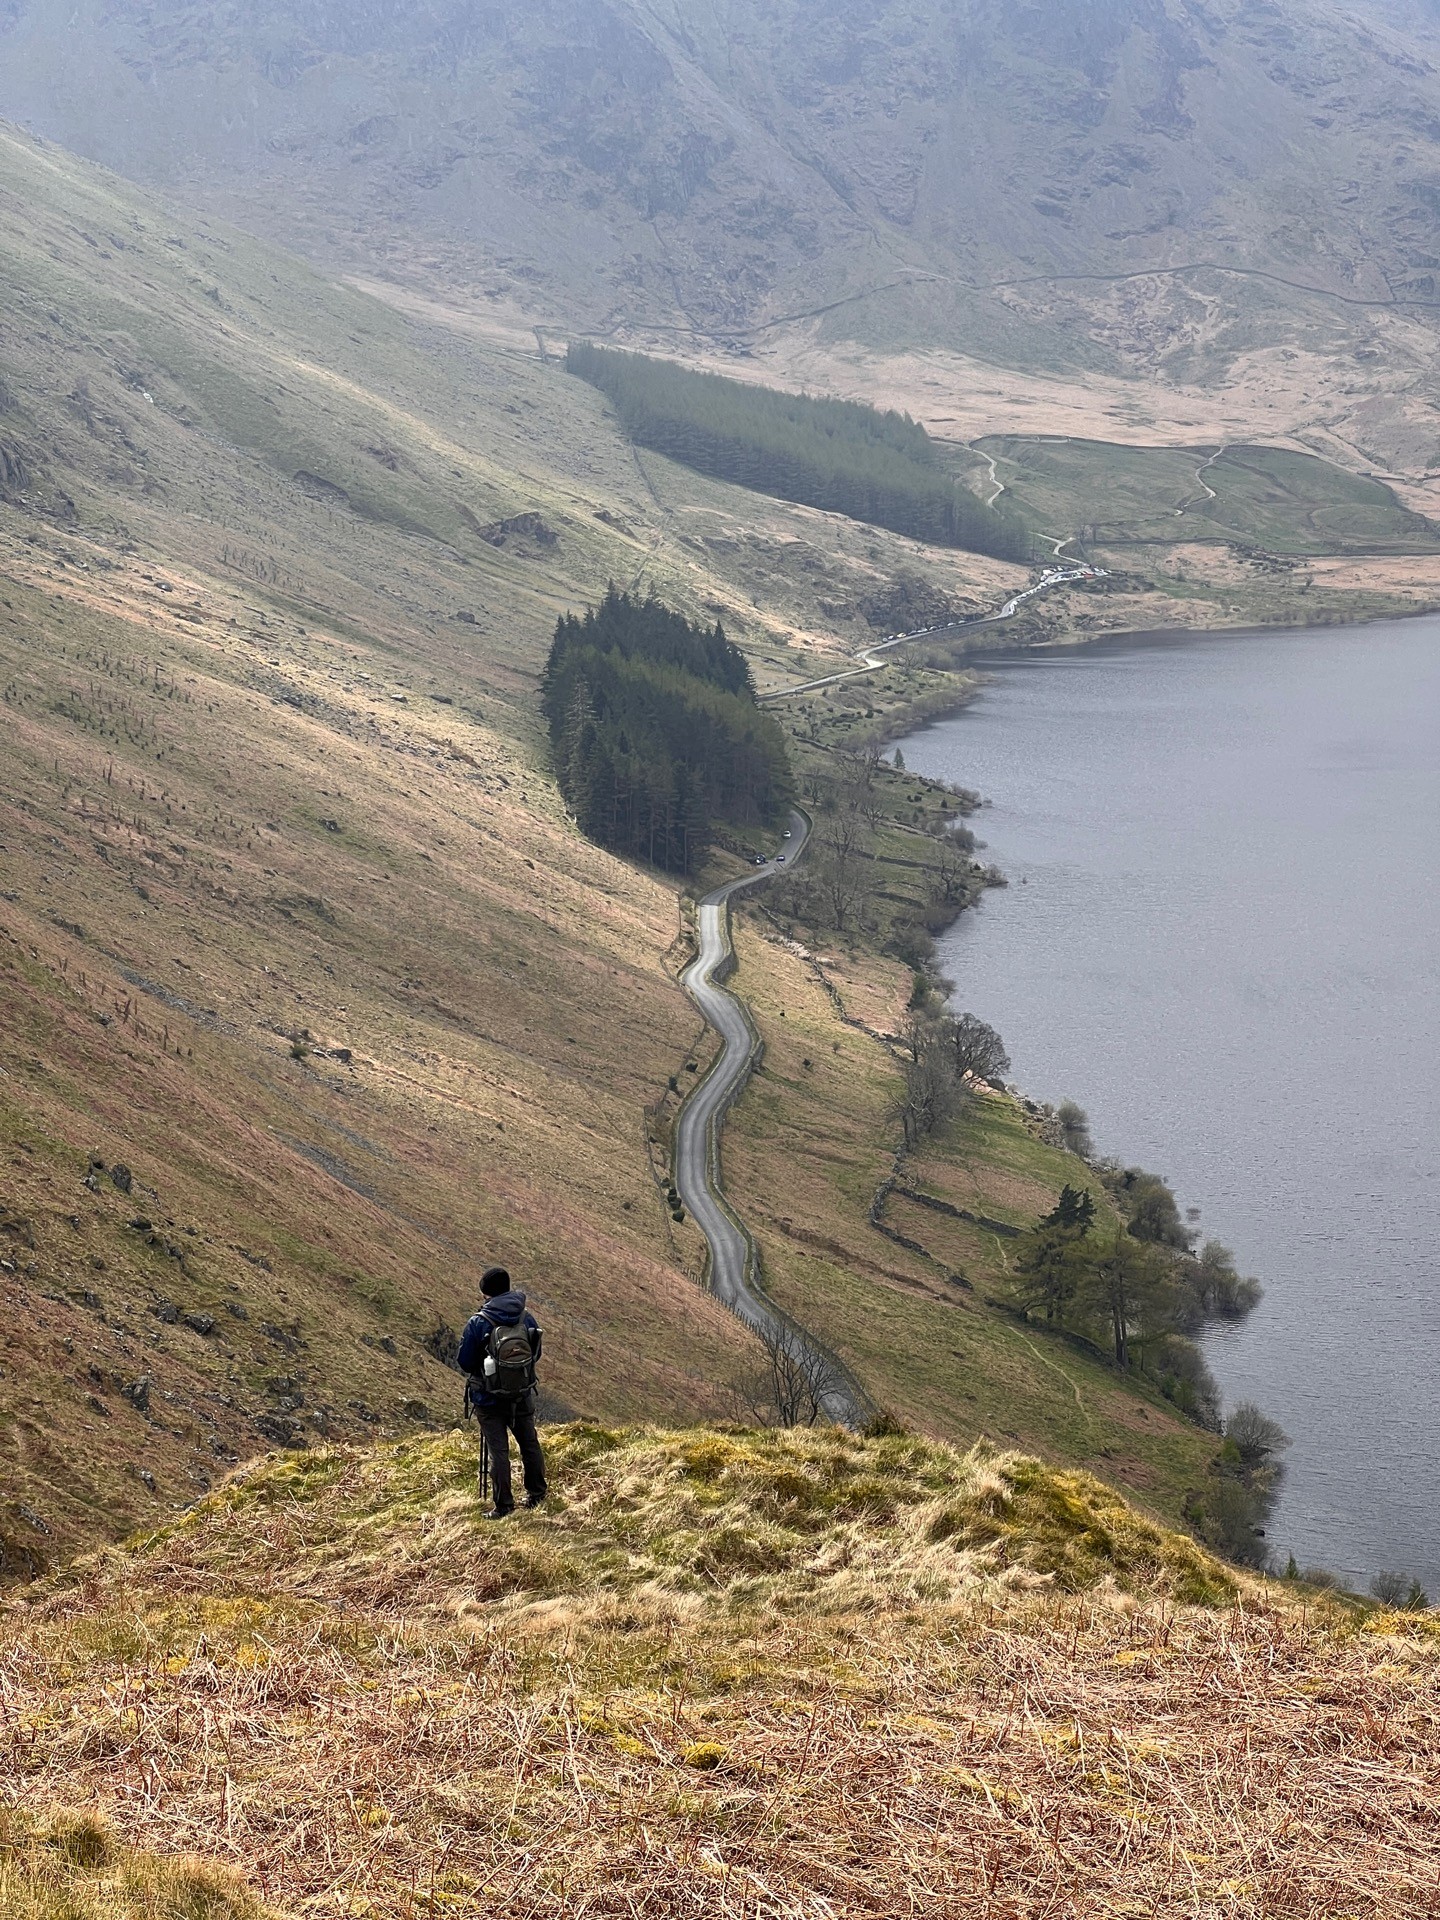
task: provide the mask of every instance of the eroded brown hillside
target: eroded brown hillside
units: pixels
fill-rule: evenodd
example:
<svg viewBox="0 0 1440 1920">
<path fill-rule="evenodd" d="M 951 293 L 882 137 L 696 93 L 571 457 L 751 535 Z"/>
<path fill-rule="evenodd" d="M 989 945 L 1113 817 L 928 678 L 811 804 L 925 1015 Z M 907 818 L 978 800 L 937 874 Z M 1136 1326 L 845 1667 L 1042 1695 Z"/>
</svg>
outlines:
<svg viewBox="0 0 1440 1920">
<path fill-rule="evenodd" d="M 688 1417 L 714 1406 L 743 1336 L 683 1275 L 649 1163 L 644 1110 L 687 1056 L 697 1024 L 666 963 L 678 931 L 674 894 L 580 841 L 535 760 L 530 701 L 553 616 L 644 552 L 536 466 L 587 467 L 585 418 L 550 409 L 544 446 L 523 422 L 530 369 L 492 360 L 481 405 L 378 307 L 326 288 L 291 261 L 184 234 L 64 161 L 6 143 L 3 414 L 9 476 L 0 515 L 0 1206 L 6 1346 L 0 1390 L 6 1569 L 18 1572 L 192 1498 L 224 1464 L 277 1441 L 453 1416 L 459 1382 L 431 1352 L 431 1336 L 463 1320 L 485 1261 L 511 1261 L 553 1330 L 548 1385 L 559 1405 L 617 1411 L 651 1405 Z M 623 1367 L 607 1356 L 615 1326 L 630 1328 Z"/>
</svg>

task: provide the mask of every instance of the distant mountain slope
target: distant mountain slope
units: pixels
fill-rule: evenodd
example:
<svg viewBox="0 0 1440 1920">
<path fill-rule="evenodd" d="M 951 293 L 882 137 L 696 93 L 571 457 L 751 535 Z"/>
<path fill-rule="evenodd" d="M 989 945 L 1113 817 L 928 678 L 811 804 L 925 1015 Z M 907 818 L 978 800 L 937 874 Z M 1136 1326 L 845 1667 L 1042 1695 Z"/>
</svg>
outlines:
<svg viewBox="0 0 1440 1920">
<path fill-rule="evenodd" d="M 946 7 L 880 0 L 533 0 L 521 10 L 475 0 L 255 0 L 8 0 L 0 9 L 0 111 L 138 178 L 182 187 L 331 254 L 367 256 L 402 274 L 525 291 L 536 307 L 591 326 L 680 326 L 719 334 L 890 288 L 847 314 L 845 325 L 872 338 L 923 336 L 1033 356 L 1136 362 L 1238 351 L 1256 328 L 1307 331 L 1363 326 L 1367 303 L 1440 302 L 1434 210 L 1440 202 L 1440 19 L 1431 5 L 1329 0 L 968 0 Z M 1017 284 L 1048 276 L 1116 276 L 1158 270 L 1170 277 L 1123 292 L 1091 277 L 1045 293 Z"/>
</svg>

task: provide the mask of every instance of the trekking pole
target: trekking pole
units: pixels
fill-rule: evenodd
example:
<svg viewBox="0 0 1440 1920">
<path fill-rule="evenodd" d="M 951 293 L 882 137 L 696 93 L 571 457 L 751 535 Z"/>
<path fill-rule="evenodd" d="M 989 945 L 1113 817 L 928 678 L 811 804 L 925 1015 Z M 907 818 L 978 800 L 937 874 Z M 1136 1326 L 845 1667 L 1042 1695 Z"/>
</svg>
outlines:
<svg viewBox="0 0 1440 1920">
<path fill-rule="evenodd" d="M 481 1458 L 480 1491 L 482 1503 L 488 1498 L 489 1488 L 489 1457 L 488 1440 L 482 1424 L 481 1443 Z"/>
</svg>

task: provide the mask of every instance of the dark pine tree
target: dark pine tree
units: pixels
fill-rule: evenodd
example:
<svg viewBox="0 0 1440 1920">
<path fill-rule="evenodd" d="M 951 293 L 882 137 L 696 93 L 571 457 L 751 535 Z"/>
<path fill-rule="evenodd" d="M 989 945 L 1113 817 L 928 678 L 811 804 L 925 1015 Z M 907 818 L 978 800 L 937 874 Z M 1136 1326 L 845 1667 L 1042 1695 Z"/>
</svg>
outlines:
<svg viewBox="0 0 1440 1920">
<path fill-rule="evenodd" d="M 718 623 L 710 628 L 692 624 L 653 598 L 638 600 L 612 587 L 598 609 L 559 620 L 541 691 L 557 779 L 582 831 L 601 844 L 671 871 L 690 872 L 705 857 L 717 822 L 743 828 L 777 824 L 794 792 L 780 728 L 757 704 L 747 664 Z"/>
<path fill-rule="evenodd" d="M 568 350 L 566 367 L 610 398 L 629 437 L 701 472 L 759 491 L 844 515 L 927 541 L 1022 561 L 1032 557 L 1030 533 L 1008 506 L 989 507 L 943 472 L 934 444 L 921 426 L 907 416 L 854 403 L 790 394 L 680 367 L 671 362 L 576 342 Z"/>
</svg>

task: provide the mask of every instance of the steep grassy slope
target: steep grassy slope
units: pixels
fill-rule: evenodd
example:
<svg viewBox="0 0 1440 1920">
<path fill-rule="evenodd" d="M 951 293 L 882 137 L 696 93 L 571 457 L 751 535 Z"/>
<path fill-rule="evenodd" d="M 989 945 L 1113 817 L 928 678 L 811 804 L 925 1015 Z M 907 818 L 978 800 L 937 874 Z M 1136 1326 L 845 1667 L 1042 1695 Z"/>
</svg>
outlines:
<svg viewBox="0 0 1440 1920">
<path fill-rule="evenodd" d="M 645 1111 L 692 1052 L 696 1020 L 672 978 L 679 919 L 673 893 L 578 838 L 545 771 L 535 689 L 557 611 L 640 577 L 696 613 L 722 611 L 750 641 L 762 676 L 803 670 L 803 652 L 759 636 L 772 613 L 806 646 L 830 616 L 860 632 L 900 568 L 973 605 L 1017 576 L 861 529 L 636 462 L 592 393 L 537 357 L 426 331 L 256 242 L 185 219 L 52 150 L 0 134 L 0 473 L 0 874 L 0 1285 L 6 1338 L 0 1384 L 3 1568 L 13 1578 L 188 1500 L 257 1447 L 449 1418 L 458 1384 L 437 1357 L 473 1301 L 475 1268 L 498 1256 L 515 1265 L 550 1327 L 547 1386 L 560 1409 L 684 1418 L 722 1406 L 747 1340 L 685 1277 L 696 1248 L 672 1228 L 652 1174 Z"/>
<path fill-rule="evenodd" d="M 7 1573 L 192 1497 L 225 1462 L 271 1440 L 449 1414 L 457 1388 L 425 1344 L 471 1308 L 477 1262 L 511 1259 L 553 1327 L 549 1385 L 562 1405 L 691 1414 L 712 1404 L 743 1335 L 681 1277 L 649 1166 L 642 1110 L 690 1046 L 696 1023 L 663 962 L 677 930 L 673 896 L 576 837 L 538 760 L 534 680 L 556 612 L 634 568 L 646 547 L 596 518 L 582 479 L 619 514 L 639 484 L 623 447 L 593 446 L 594 415 L 535 398 L 575 386 L 531 361 L 428 356 L 386 309 L 327 286 L 294 261 L 220 233 L 206 239 L 63 157 L 0 139 L 5 486 L 0 515 L 0 676 L 5 744 L 0 760 L 0 1156 L 5 1341 L 0 1418 Z M 631 1327 L 623 1373 L 604 1361 L 606 1330 Z"/>
<path fill-rule="evenodd" d="M 247 1916 L 246 1889 L 286 1913 L 409 1915 L 478 1909 L 537 1915 L 793 1916 L 1218 1914 L 1241 1920 L 1409 1920 L 1432 1903 L 1438 1652 L 1427 1616 L 1353 1615 L 1234 1585 L 1188 1543 L 1142 1522 L 1088 1476 L 1050 1473 L 1016 1454 L 962 1453 L 905 1439 L 610 1430 L 579 1424 L 552 1435 L 556 1499 L 503 1529 L 479 1525 L 469 1452 L 451 1437 L 260 1464 L 149 1541 L 107 1555 L 0 1618 L 6 1701 L 0 1895 L 26 1920 L 76 1913 L 148 1914 L 141 1890 L 179 1886 L 194 1920 Z"/>
</svg>

